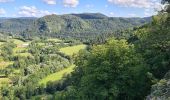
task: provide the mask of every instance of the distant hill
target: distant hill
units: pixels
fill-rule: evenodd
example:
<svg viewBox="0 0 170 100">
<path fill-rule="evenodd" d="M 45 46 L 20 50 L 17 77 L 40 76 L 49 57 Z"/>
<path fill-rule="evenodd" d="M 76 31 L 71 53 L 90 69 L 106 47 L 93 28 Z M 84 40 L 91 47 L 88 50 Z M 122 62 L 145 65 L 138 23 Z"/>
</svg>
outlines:
<svg viewBox="0 0 170 100">
<path fill-rule="evenodd" d="M 0 32 L 4 32 L 15 33 L 19 33 L 27 29 L 27 28 L 31 28 L 32 27 L 34 22 L 37 18 L 29 17 L 28 18 L 24 17 L 19 17 L 21 18 L 0 18 Z"/>
<path fill-rule="evenodd" d="M 82 14 L 71 14 L 78 17 L 79 17 L 83 19 L 100 19 L 109 18 L 105 15 L 100 13 L 84 13 Z"/>
<path fill-rule="evenodd" d="M 38 19 L 35 24 L 34 30 L 36 30 L 36 33 L 42 34 L 44 33 L 51 34 L 55 34 L 68 36 L 81 37 L 85 35 L 93 35 L 105 33 L 113 33 L 119 30 L 123 30 L 134 27 L 142 25 L 151 21 L 151 18 L 130 18 L 112 17 L 108 17 L 104 15 L 100 14 L 90 14 L 84 13 L 86 14 L 79 14 L 61 15 L 60 16 L 54 15 L 49 15 Z"/>
<path fill-rule="evenodd" d="M 11 18 L 3 19 L 5 18 L 0 18 L 0 32 L 4 32 L 17 33 L 27 34 L 38 35 L 55 35 L 73 36 L 77 36 L 82 37 L 80 36 L 85 36 L 104 33 L 113 33 L 119 30 L 123 30 L 137 26 L 144 25 L 142 24 L 149 23 L 151 20 L 151 18 L 130 18 L 112 17 L 108 17 L 102 14 L 98 13 L 84 13 L 82 14 L 76 14 L 56 15 L 49 15 L 39 18 Z"/>
</svg>

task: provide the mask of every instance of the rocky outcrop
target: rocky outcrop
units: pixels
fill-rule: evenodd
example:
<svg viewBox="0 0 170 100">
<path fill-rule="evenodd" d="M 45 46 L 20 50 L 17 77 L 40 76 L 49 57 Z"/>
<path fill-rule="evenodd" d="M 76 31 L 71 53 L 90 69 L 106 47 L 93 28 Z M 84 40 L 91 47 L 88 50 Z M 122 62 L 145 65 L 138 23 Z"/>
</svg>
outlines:
<svg viewBox="0 0 170 100">
<path fill-rule="evenodd" d="M 170 100 L 170 70 L 165 76 L 165 78 L 160 80 L 158 83 L 152 86 L 151 94 L 148 96 L 147 95 L 147 100 Z"/>
</svg>

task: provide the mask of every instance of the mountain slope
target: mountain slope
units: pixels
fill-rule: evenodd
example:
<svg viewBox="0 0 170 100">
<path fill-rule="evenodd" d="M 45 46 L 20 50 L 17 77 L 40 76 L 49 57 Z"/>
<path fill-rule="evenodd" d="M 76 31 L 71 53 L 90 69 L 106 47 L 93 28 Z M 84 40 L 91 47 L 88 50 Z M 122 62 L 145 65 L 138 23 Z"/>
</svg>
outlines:
<svg viewBox="0 0 170 100">
<path fill-rule="evenodd" d="M 15 18 L 9 19 L 11 18 L 4 19 L 0 19 L 0 30 L 1 32 L 20 33 L 38 35 L 56 35 L 63 35 L 80 37 L 87 36 L 95 36 L 96 34 L 109 33 L 113 33 L 119 30 L 123 30 L 134 27 L 135 26 L 139 26 L 144 24 L 150 22 L 150 19 L 148 18 L 130 18 L 108 17 L 102 14 L 98 13 L 85 13 L 81 14 L 77 14 L 57 15 L 51 15 L 45 16 L 41 18 L 35 19 L 37 18 Z"/>
<path fill-rule="evenodd" d="M 36 19 L 37 18 L 31 18 L 33 17 L 27 18 L 23 18 L 25 17 L 21 18 L 0 18 L 0 32 L 6 32 L 15 33 L 19 33 L 27 29 L 27 28 L 31 28 L 33 24 Z"/>
<path fill-rule="evenodd" d="M 83 36 L 106 33 L 113 33 L 119 30 L 124 30 L 129 28 L 133 28 L 133 27 L 142 25 L 150 22 L 150 19 L 148 18 L 122 18 L 116 17 L 118 18 L 103 16 L 105 15 L 93 14 L 88 14 L 84 13 L 86 14 L 79 14 L 63 15 L 59 16 L 55 15 L 51 15 L 43 17 L 37 20 L 35 25 L 34 28 L 36 28 L 32 31 L 35 31 L 40 34 L 46 33 L 47 34 L 54 34 L 72 36 Z"/>
<path fill-rule="evenodd" d="M 79 17 L 83 19 L 102 19 L 107 18 L 107 16 L 100 13 L 84 13 L 82 14 L 71 14 L 78 17 Z"/>
</svg>

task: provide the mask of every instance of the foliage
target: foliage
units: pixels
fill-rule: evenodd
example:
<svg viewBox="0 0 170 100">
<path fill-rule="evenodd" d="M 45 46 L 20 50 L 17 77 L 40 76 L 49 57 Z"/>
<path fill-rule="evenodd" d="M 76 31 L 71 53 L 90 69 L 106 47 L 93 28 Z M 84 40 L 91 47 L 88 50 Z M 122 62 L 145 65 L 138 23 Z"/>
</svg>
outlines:
<svg viewBox="0 0 170 100">
<path fill-rule="evenodd" d="M 2 20 L 0 17 L 0 30 L 1 32 L 12 33 L 12 34 L 15 33 L 21 32 L 27 29 L 27 28 L 31 28 L 33 24 L 36 19 L 37 18 L 5 18 L 7 19 L 2 18 Z"/>
<path fill-rule="evenodd" d="M 166 100 L 170 99 L 169 96 L 170 92 L 170 88 L 169 84 L 170 80 L 169 81 L 170 77 L 170 72 L 167 72 L 167 73 L 163 79 L 162 79 L 158 82 L 152 86 L 151 94 L 148 96 L 147 95 L 147 100 L 155 99 L 156 100 L 160 99 L 161 100 Z"/>
<path fill-rule="evenodd" d="M 8 39 L 9 42 L 4 42 L 1 46 L 1 56 L 0 56 L 4 62 L 3 66 L 2 64 L 3 69 L 0 69 L 0 78 L 5 85 L 0 84 L 1 90 L 2 99 L 9 99 L 16 100 L 20 99 L 22 100 L 29 99 L 33 96 L 44 93 L 46 90 L 45 88 L 47 83 L 53 79 L 52 81 L 59 80 L 63 78 L 66 74 L 64 73 L 71 73 L 73 70 L 74 66 L 70 66 L 72 65 L 72 61 L 69 56 L 63 53 L 59 52 L 59 49 L 65 47 L 69 46 L 71 48 L 72 45 L 75 49 L 74 45 L 80 44 L 80 42 L 70 40 L 66 45 L 63 41 L 56 38 L 51 39 L 51 38 L 33 40 L 31 41 L 26 40 L 27 42 L 17 39 L 11 38 L 13 39 Z M 41 80 L 45 80 L 45 85 L 43 85 L 39 84 Z M 24 47 L 23 44 L 28 44 Z M 10 81 L 6 82 L 7 78 Z M 38 45 L 42 43 L 45 45 Z M 12 40 L 15 43 L 11 43 Z M 5 64 L 9 64 L 6 67 Z M 48 77 L 51 77 L 49 81 Z M 85 45 L 81 45 L 79 46 L 83 46 Z M 77 50 L 76 48 L 76 52 L 78 52 Z M 74 52 L 74 50 L 71 51 Z M 51 78 L 52 75 L 53 78 Z M 2 61 L 1 64 L 3 63 Z"/>
<path fill-rule="evenodd" d="M 143 61 L 140 55 L 134 50 L 134 46 L 129 44 L 124 40 L 111 40 L 106 43 L 106 44 L 93 47 L 93 48 L 90 54 L 87 53 L 87 56 L 84 57 L 83 55 L 79 56 L 78 57 L 77 63 L 76 63 L 78 67 L 76 68 L 74 73 L 72 75 L 72 79 L 74 88 L 77 95 L 72 94 L 72 93 L 68 95 L 69 97 L 73 97 L 72 99 L 77 98 L 75 99 L 90 100 L 96 99 L 100 100 L 109 99 L 109 100 L 118 99 L 126 99 L 130 100 L 141 99 L 147 94 L 148 87 L 150 83 L 149 82 L 146 76 L 147 70 L 148 72 L 147 66 Z M 65 93 L 67 94 L 67 93 L 69 90 Z M 67 95 L 66 96 L 67 99 Z"/>
<path fill-rule="evenodd" d="M 153 21 L 151 25 L 148 25 L 148 27 L 139 29 L 139 30 L 135 33 L 139 40 L 137 41 L 136 46 L 139 52 L 141 52 L 145 59 L 145 60 L 150 66 L 151 73 L 157 78 L 163 78 L 163 77 L 168 70 L 170 69 L 169 67 L 170 47 L 170 35 L 169 30 L 170 28 L 167 21 L 165 20 L 168 18 L 167 14 L 163 14 L 163 15 L 154 16 L 153 19 Z"/>
<path fill-rule="evenodd" d="M 40 84 L 47 84 L 47 82 L 50 82 L 62 80 L 63 76 L 72 72 L 74 67 L 76 66 L 74 65 L 70 66 L 69 67 L 62 70 L 58 72 L 51 74 L 48 76 L 42 79 L 39 83 Z"/>
<path fill-rule="evenodd" d="M 0 19 L 0 31 L 3 31 L 0 40 L 1 43 L 0 48 L 0 62 L 11 63 L 7 66 L 3 65 L 3 69 L 0 69 L 0 80 L 5 81 L 0 83 L 2 100 L 26 100 L 30 99 L 32 100 L 36 99 L 67 100 L 143 100 L 149 93 L 152 87 L 151 94 L 146 99 L 166 97 L 167 99 L 169 92 L 169 84 L 170 56 L 170 40 L 169 5 L 169 0 L 163 0 L 162 4 L 167 4 L 162 12 L 157 15 L 152 17 L 152 22 L 139 27 L 133 27 L 135 26 L 144 24 L 147 20 L 149 22 L 150 18 L 111 18 L 98 13 L 94 14 L 88 13 L 83 14 L 55 15 L 49 15 L 41 18 L 5 19 Z M 7 36 L 4 32 L 9 32 L 11 36 Z M 21 46 L 26 43 L 28 44 L 25 48 Z M 52 38 L 48 37 L 57 37 L 60 39 Z M 83 41 L 86 45 L 83 44 L 79 41 Z M 41 36 L 36 38 L 32 36 Z M 15 22 L 17 26 L 13 26 Z M 12 39 L 14 43 L 10 43 Z M 88 50 L 80 50 L 85 48 Z M 30 22 L 26 23 L 29 19 Z"/>
<path fill-rule="evenodd" d="M 70 55 L 70 56 L 77 53 L 82 49 L 85 49 L 86 47 L 86 45 L 78 45 L 69 47 L 61 48 L 60 50 L 61 52 L 67 54 L 65 55 Z"/>
<path fill-rule="evenodd" d="M 139 26 L 144 24 L 150 22 L 151 18 L 116 18 L 108 17 L 102 14 L 98 13 L 84 13 L 82 14 L 77 14 L 57 15 L 51 15 L 45 16 L 41 18 L 22 18 L 0 19 L 0 32 L 4 32 L 14 36 L 21 36 L 26 39 L 29 39 L 34 37 L 35 36 L 45 36 L 65 38 L 70 37 L 80 39 L 83 41 L 88 42 L 89 40 L 93 40 L 97 36 L 101 34 L 112 34 L 116 37 L 117 37 L 119 33 L 117 31 L 133 28 L 135 26 Z"/>
</svg>

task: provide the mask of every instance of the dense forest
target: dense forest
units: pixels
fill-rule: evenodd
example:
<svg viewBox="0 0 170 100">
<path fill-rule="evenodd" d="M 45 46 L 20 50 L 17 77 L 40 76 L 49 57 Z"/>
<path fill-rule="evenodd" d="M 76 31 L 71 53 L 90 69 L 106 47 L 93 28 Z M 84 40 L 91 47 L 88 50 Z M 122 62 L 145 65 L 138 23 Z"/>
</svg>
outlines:
<svg viewBox="0 0 170 100">
<path fill-rule="evenodd" d="M 10 35 L 17 35 L 21 36 L 25 38 L 32 38 L 36 36 L 49 36 L 63 38 L 73 37 L 79 39 L 81 39 L 81 41 L 88 42 L 95 39 L 96 36 L 101 37 L 101 33 L 103 35 L 109 36 L 111 34 L 115 36 L 119 36 L 120 31 L 119 33 L 118 31 L 126 29 L 131 29 L 135 26 L 139 26 L 149 22 L 151 21 L 151 17 L 141 18 L 134 18 L 108 17 L 102 14 L 98 13 L 85 13 L 81 14 L 76 14 L 56 15 L 48 15 L 41 18 L 11 18 L 3 19 L 5 18 L 0 19 L 0 32 L 4 32 L 9 34 Z"/>
<path fill-rule="evenodd" d="M 50 15 L 40 18 L 28 18 L 10 19 L 6 18 L 0 19 L 0 85 L 0 99 L 5 100 L 169 100 L 170 98 L 170 0 L 162 0 L 162 4 L 166 6 L 156 15 L 151 18 L 111 18 L 101 14 L 93 14 L 89 13 L 64 15 L 59 16 L 55 15 Z"/>
<path fill-rule="evenodd" d="M 0 18 L 0 32 L 4 32 L 6 35 L 6 33 L 10 34 L 13 33 L 17 34 L 18 32 L 18 34 L 23 31 L 24 31 L 28 28 L 31 28 L 34 22 L 37 18 Z"/>
</svg>

